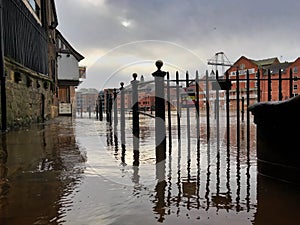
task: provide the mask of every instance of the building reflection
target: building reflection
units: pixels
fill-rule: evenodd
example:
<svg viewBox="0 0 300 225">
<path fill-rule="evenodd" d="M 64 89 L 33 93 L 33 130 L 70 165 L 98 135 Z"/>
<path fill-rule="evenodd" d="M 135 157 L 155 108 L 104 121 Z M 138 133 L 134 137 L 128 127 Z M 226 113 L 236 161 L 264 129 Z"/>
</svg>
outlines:
<svg viewBox="0 0 300 225">
<path fill-rule="evenodd" d="M 86 159 L 85 154 L 78 149 L 74 134 L 74 129 L 71 119 L 65 118 L 61 120 L 56 120 L 48 124 L 38 125 L 31 127 L 26 130 L 16 131 L 11 131 L 3 136 L 1 143 L 2 149 L 8 153 L 6 158 L 1 157 L 0 164 L 0 174 L 1 178 L 0 185 L 1 204 L 0 211 L 0 220 L 5 224 L 59 224 L 59 220 L 63 215 L 64 212 L 59 209 L 65 204 L 66 198 L 80 182 Z"/>
<path fill-rule="evenodd" d="M 7 146 L 7 140 L 6 133 L 3 133 L 1 139 L 2 137 L 2 143 L 0 151 L 0 211 L 4 211 L 7 209 L 5 208 L 8 204 L 8 200 L 7 196 L 9 192 L 10 184 L 9 186 L 8 176 L 8 172 L 7 161 L 8 157 Z"/>
</svg>

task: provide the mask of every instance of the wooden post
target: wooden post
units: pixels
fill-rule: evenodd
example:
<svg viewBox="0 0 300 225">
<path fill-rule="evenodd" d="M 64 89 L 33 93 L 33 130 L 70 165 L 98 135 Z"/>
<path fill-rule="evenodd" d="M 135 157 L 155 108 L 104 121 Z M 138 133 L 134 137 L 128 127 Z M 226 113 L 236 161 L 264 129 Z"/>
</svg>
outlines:
<svg viewBox="0 0 300 225">
<path fill-rule="evenodd" d="M 91 104 L 90 106 L 89 104 L 88 109 L 89 118 L 91 118 Z"/>
<path fill-rule="evenodd" d="M 106 121 L 110 123 L 111 125 L 112 120 L 111 122 L 112 116 L 111 118 L 112 108 L 112 98 L 111 93 L 108 93 L 111 91 L 107 90 L 106 95 Z"/>
<path fill-rule="evenodd" d="M 118 123 L 118 119 L 117 104 L 117 92 L 116 88 L 114 88 L 113 95 L 113 100 L 114 116 L 114 127 L 116 130 Z"/>
<path fill-rule="evenodd" d="M 97 121 L 99 117 L 98 113 L 99 115 L 99 95 L 96 101 L 96 105 L 95 109 L 96 115 L 96 119 Z"/>
<path fill-rule="evenodd" d="M 3 16 L 2 18 L 3 12 L 3 2 L 4 1 L 0 0 L 0 69 L 1 89 L 1 128 L 2 132 L 5 132 L 7 129 L 7 116 L 6 97 L 6 81 L 5 72 L 4 53 L 4 48 L 3 29 Z"/>
<path fill-rule="evenodd" d="M 101 95 L 99 93 L 99 120 L 102 121 L 103 121 L 103 106 L 102 108 L 103 104 L 103 100 Z"/>
</svg>

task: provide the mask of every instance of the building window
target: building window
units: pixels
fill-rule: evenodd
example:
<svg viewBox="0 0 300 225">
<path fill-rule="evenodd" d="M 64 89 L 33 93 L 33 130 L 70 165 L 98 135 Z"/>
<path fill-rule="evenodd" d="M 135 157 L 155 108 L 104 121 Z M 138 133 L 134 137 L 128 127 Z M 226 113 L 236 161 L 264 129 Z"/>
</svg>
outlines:
<svg viewBox="0 0 300 225">
<path fill-rule="evenodd" d="M 242 70 L 246 69 L 245 68 L 245 64 L 240 64 L 239 68 Z"/>
<path fill-rule="evenodd" d="M 298 71 L 298 67 L 294 67 L 293 69 L 293 73 L 297 73 Z"/>
<path fill-rule="evenodd" d="M 298 89 L 298 85 L 296 84 L 294 84 L 293 87 L 294 90 L 297 90 Z"/>
<path fill-rule="evenodd" d="M 37 4 L 35 0 L 27 0 L 30 5 L 38 17 L 38 18 L 42 18 L 40 16 L 40 8 L 38 4 Z"/>
</svg>

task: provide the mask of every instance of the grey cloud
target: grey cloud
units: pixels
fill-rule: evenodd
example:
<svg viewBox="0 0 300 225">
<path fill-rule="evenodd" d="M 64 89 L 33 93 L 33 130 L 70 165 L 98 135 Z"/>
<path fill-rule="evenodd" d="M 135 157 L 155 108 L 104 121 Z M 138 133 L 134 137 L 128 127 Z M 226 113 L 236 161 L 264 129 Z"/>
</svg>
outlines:
<svg viewBox="0 0 300 225">
<path fill-rule="evenodd" d="M 251 58 L 256 58 L 272 57 L 281 55 L 288 60 L 294 60 L 298 54 L 295 49 L 299 49 L 300 32 L 298 23 L 300 7 L 300 2 L 296 0 L 271 0 L 228 0 L 224 1 L 216 0 L 191 0 L 187 1 L 177 0 L 105 0 L 103 6 L 96 6 L 92 1 L 80 0 L 62 0 L 56 2 L 59 19 L 59 29 L 77 50 L 87 57 L 93 49 L 100 48 L 108 51 L 123 44 L 144 40 L 153 40 L 164 41 L 177 44 L 193 51 L 205 61 L 213 56 L 215 52 L 223 51 L 233 62 L 242 55 L 246 55 Z M 127 49 L 121 53 L 123 58 L 135 56 L 141 60 L 148 59 L 156 60 L 162 54 L 168 54 L 166 46 L 161 51 L 157 46 L 150 49 L 144 45 L 139 48 Z M 186 62 L 182 55 L 177 52 L 178 61 Z M 122 25 L 122 19 L 125 26 Z"/>
</svg>

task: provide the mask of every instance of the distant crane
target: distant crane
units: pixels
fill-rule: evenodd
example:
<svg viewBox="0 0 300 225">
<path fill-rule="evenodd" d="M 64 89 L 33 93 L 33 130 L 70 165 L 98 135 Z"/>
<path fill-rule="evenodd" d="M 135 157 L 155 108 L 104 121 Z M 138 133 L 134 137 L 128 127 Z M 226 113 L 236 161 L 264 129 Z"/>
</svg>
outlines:
<svg viewBox="0 0 300 225">
<path fill-rule="evenodd" d="M 215 71 L 219 70 L 218 69 L 218 66 L 221 66 L 221 73 L 223 77 L 225 71 L 225 67 L 228 67 L 233 65 L 228 59 L 224 52 L 217 52 L 214 57 L 208 60 L 208 65 L 216 66 L 215 67 Z M 212 75 L 215 75 L 215 73 L 216 72 L 212 71 Z"/>
</svg>

